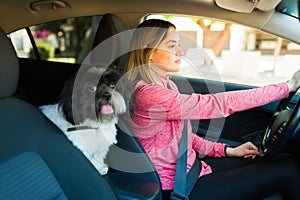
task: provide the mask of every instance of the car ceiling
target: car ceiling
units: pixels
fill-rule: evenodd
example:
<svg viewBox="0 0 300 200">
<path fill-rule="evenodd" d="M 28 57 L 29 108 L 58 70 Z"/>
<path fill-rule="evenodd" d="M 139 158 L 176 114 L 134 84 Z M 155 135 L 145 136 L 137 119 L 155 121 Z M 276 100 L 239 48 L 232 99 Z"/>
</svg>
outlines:
<svg viewBox="0 0 300 200">
<path fill-rule="evenodd" d="M 236 7 L 237 2 L 241 2 L 242 7 L 250 1 L 246 0 L 217 0 L 218 4 L 213 0 L 176 0 L 176 4 L 174 0 L 153 0 L 149 1 L 145 0 L 69 0 L 40 0 L 36 1 L 28 0 L 24 0 L 12 1 L 6 0 L 0 2 L 0 26 L 8 33 L 21 28 L 47 21 L 78 16 L 94 15 L 106 13 L 113 13 L 122 18 L 129 26 L 133 28 L 140 22 L 137 20 L 148 14 L 160 13 L 206 17 L 220 19 L 253 27 L 285 38 L 300 44 L 300 24 L 298 19 L 282 14 L 274 9 L 260 10 L 256 8 L 251 12 L 231 11 L 230 7 Z M 269 2 L 274 1 L 274 5 L 281 1 L 280 0 L 264 0 Z M 226 9 L 220 7 L 220 1 L 227 6 Z"/>
</svg>

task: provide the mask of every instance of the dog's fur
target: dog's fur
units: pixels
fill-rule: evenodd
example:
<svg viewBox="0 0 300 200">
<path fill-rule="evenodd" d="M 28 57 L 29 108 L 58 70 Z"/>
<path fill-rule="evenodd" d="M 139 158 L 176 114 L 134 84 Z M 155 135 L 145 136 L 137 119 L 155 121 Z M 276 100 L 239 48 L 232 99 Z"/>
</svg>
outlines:
<svg viewBox="0 0 300 200">
<path fill-rule="evenodd" d="M 116 135 L 117 131 L 115 125 L 117 121 L 118 114 L 124 113 L 126 111 L 126 107 L 124 99 L 121 94 L 114 90 L 114 87 L 120 77 L 119 72 L 112 70 L 104 70 L 100 68 L 92 67 L 84 73 L 78 74 L 70 79 L 65 85 L 60 96 L 59 109 L 68 122 L 74 126 L 66 132 L 68 139 L 72 141 L 74 145 L 78 147 L 97 169 L 102 175 L 107 173 L 108 168 L 104 161 L 110 146 L 116 142 Z"/>
</svg>

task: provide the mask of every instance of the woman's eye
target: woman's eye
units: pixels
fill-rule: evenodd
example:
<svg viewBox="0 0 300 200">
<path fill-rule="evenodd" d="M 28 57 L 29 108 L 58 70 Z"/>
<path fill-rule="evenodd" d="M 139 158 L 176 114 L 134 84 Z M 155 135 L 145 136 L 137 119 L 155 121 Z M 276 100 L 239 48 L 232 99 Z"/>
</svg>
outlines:
<svg viewBox="0 0 300 200">
<path fill-rule="evenodd" d="M 178 45 L 176 44 L 172 45 L 170 45 L 169 44 L 168 49 L 176 49 L 181 47 L 181 45 L 179 43 Z"/>
</svg>

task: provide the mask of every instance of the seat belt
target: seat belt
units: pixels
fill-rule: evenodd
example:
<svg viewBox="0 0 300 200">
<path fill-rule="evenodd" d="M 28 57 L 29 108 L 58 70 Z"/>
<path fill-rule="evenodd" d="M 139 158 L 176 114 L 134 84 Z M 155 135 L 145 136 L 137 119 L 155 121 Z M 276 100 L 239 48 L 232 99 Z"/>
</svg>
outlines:
<svg viewBox="0 0 300 200">
<path fill-rule="evenodd" d="M 188 174 L 186 173 L 187 169 L 187 151 L 188 135 L 187 120 L 184 120 L 184 127 L 182 133 L 181 140 L 180 140 L 178 153 L 176 165 L 176 169 L 174 183 L 174 188 L 171 194 L 170 199 L 173 200 L 189 200 L 189 195 L 193 188 L 196 182 L 197 181 L 202 168 L 201 162 L 196 158 L 194 163 L 192 167 L 189 171 Z"/>
<path fill-rule="evenodd" d="M 173 200 L 189 200 L 188 196 L 192 190 L 196 182 L 197 181 L 202 168 L 201 162 L 196 158 L 193 164 L 193 165 L 189 171 L 188 174 L 186 173 L 187 169 L 187 154 L 188 132 L 188 127 L 187 120 L 184 120 L 184 127 L 182 133 L 182 134 L 179 145 L 177 160 L 176 165 L 176 169 L 174 181 L 174 186 L 173 190 L 170 195 L 170 199 Z M 133 94 L 129 99 L 129 110 L 131 118 L 133 117 L 133 110 L 135 102 L 134 98 L 135 98 L 134 92 Z M 170 90 L 173 90 L 172 89 L 168 83 L 166 87 Z"/>
</svg>

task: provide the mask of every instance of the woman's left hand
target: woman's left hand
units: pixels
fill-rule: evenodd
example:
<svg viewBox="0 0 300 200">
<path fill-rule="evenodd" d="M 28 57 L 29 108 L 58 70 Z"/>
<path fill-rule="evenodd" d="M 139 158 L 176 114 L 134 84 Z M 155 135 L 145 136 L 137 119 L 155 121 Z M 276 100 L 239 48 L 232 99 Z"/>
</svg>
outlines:
<svg viewBox="0 0 300 200">
<path fill-rule="evenodd" d="M 252 143 L 251 142 L 247 142 L 243 144 L 234 148 L 228 147 L 230 148 L 226 148 L 226 152 L 227 156 L 232 157 L 242 157 L 247 158 L 251 157 L 253 159 L 257 156 L 263 156 L 264 154 L 260 152 L 256 146 Z"/>
</svg>

